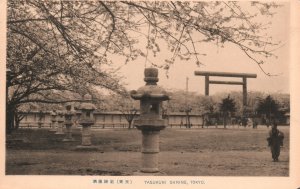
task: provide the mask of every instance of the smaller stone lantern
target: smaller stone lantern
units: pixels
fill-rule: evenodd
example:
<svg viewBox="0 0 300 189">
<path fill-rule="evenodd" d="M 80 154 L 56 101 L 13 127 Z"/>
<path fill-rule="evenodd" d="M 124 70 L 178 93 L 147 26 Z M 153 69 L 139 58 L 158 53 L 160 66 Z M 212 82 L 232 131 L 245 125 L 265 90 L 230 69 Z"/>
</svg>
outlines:
<svg viewBox="0 0 300 189">
<path fill-rule="evenodd" d="M 64 134 L 63 127 L 64 123 L 63 125 L 64 121 L 64 112 L 62 111 L 57 111 L 57 124 L 58 122 L 57 132 L 54 134 L 60 135 Z"/>
<path fill-rule="evenodd" d="M 93 113 L 96 108 L 96 106 L 95 105 L 91 103 L 92 98 L 91 95 L 87 94 L 82 98 L 84 98 L 84 102 L 79 105 L 78 109 L 81 110 L 81 116 L 79 122 L 79 123 L 82 127 L 82 142 L 81 146 L 76 147 L 78 148 L 92 148 L 91 137 L 91 126 L 95 123 Z"/>
<path fill-rule="evenodd" d="M 162 101 L 169 100 L 169 97 L 166 91 L 161 87 L 156 84 L 158 81 L 158 70 L 155 68 L 146 68 L 144 72 L 146 85 L 140 88 L 136 91 L 131 91 L 131 97 L 136 100 L 140 100 L 140 117 L 134 121 L 134 126 L 138 129 L 142 131 L 142 167 L 140 171 L 143 173 L 155 173 L 159 172 L 158 165 L 159 141 L 159 136 L 160 130 L 164 129 L 167 125 L 167 121 L 162 118 Z"/>
<path fill-rule="evenodd" d="M 52 122 L 50 131 L 54 132 L 58 131 L 56 129 L 57 126 L 56 122 L 57 124 L 57 119 L 56 121 L 57 114 L 55 110 L 54 110 L 50 112 L 51 118 L 51 122 Z"/>
<path fill-rule="evenodd" d="M 71 104 L 67 104 L 66 106 L 65 117 L 65 123 L 64 123 L 66 127 L 66 135 L 64 139 L 62 140 L 65 142 L 70 142 L 75 141 L 73 137 L 72 136 L 72 128 L 73 122 L 72 117 L 73 119 L 74 112 L 71 110 L 72 106 Z"/>
<path fill-rule="evenodd" d="M 42 126 L 44 122 L 43 120 L 44 116 L 45 113 L 41 110 L 40 111 L 38 115 L 38 128 L 42 128 Z"/>
</svg>

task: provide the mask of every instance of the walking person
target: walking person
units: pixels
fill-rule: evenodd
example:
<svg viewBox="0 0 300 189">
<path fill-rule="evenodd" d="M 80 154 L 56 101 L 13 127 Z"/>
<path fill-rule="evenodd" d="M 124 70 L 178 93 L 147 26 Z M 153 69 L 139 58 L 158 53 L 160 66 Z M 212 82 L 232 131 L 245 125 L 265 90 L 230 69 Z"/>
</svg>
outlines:
<svg viewBox="0 0 300 189">
<path fill-rule="evenodd" d="M 272 155 L 272 158 L 274 162 L 277 162 L 280 154 L 280 147 L 284 145 L 283 144 L 284 134 L 280 131 L 277 128 L 277 123 L 273 123 L 272 128 L 269 132 L 269 135 L 267 139 L 268 143 L 269 148 L 270 147 Z"/>
</svg>

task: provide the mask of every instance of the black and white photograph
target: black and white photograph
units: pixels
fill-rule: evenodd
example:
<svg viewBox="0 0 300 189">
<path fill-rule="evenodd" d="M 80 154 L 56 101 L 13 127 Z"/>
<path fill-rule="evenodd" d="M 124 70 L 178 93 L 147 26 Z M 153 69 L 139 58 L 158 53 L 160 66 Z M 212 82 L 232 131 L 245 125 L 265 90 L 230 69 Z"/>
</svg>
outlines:
<svg viewBox="0 0 300 189">
<path fill-rule="evenodd" d="M 294 12 L 300 8 L 300 1 L 109 1 L 87 0 L 5 0 L 1 4 L 1 76 L 1 91 L 2 159 L 0 189 L 30 188 L 131 188 L 135 187 L 146 188 L 166 187 L 185 188 L 287 188 L 296 189 L 300 187 L 298 168 L 300 164 L 299 145 L 299 94 L 297 90 L 299 81 L 299 28 L 299 13 Z"/>
</svg>

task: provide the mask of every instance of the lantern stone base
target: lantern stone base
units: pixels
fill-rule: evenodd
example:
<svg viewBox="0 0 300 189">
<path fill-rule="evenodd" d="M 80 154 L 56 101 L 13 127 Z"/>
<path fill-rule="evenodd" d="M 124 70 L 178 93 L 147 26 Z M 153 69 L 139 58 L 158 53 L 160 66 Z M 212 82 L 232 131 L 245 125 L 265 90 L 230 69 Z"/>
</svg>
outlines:
<svg viewBox="0 0 300 189">
<path fill-rule="evenodd" d="M 88 146 L 92 145 L 91 140 L 91 135 L 82 135 L 82 145 L 84 146 Z"/>
<path fill-rule="evenodd" d="M 56 133 L 54 134 L 59 135 L 65 134 L 63 130 L 63 127 L 61 126 L 60 125 L 57 129 Z"/>
<path fill-rule="evenodd" d="M 66 133 L 62 132 L 64 131 L 59 129 L 54 133 L 57 135 L 62 135 Z"/>
<path fill-rule="evenodd" d="M 134 171 L 132 175 L 135 176 L 166 176 L 167 174 L 163 172 L 159 171 L 160 172 L 151 173 L 147 173 L 139 171 L 136 171 L 135 173 Z"/>
<path fill-rule="evenodd" d="M 76 146 L 75 150 L 82 151 L 97 151 L 98 149 L 98 147 L 96 146 L 90 145 L 92 146 L 88 146 L 78 145 L 80 146 Z"/>
<path fill-rule="evenodd" d="M 52 128 L 48 131 L 52 132 L 56 132 L 57 130 L 54 128 Z"/>
<path fill-rule="evenodd" d="M 65 138 L 61 141 L 66 142 L 74 142 L 76 140 L 72 137 L 70 138 Z"/>
<path fill-rule="evenodd" d="M 82 127 L 82 144 L 80 145 L 85 146 L 91 146 L 92 144 L 91 140 L 92 136 L 91 131 L 91 127 L 89 124 L 88 126 L 84 125 Z"/>
<path fill-rule="evenodd" d="M 158 131 L 161 130 L 165 128 L 167 124 L 167 120 L 161 119 L 138 119 L 134 121 L 134 125 L 140 130 L 149 130 L 156 131 L 154 130 Z"/>
</svg>

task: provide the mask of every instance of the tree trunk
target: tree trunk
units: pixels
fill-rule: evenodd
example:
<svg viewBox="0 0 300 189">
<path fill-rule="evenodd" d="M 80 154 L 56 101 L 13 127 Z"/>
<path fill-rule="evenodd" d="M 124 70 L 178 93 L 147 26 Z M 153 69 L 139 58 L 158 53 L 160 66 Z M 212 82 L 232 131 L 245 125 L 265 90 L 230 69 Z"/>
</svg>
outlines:
<svg viewBox="0 0 300 189">
<path fill-rule="evenodd" d="M 205 122 L 205 120 L 206 116 L 204 114 L 202 117 L 203 121 L 202 122 L 202 127 L 203 129 L 206 123 Z"/>
<path fill-rule="evenodd" d="M 20 123 L 22 119 L 20 118 L 19 117 L 18 112 L 15 112 L 15 116 L 14 117 L 15 122 L 14 125 L 15 123 L 14 128 L 17 129 L 19 128 L 19 123 Z"/>
<path fill-rule="evenodd" d="M 226 128 L 227 122 L 227 116 L 225 112 L 224 114 L 223 118 L 223 122 L 224 128 Z"/>
<path fill-rule="evenodd" d="M 5 108 L 7 108 L 6 111 L 6 134 L 12 134 L 10 133 L 14 130 L 15 126 L 15 121 L 14 123 L 15 116 L 15 109 L 8 106 Z"/>
<path fill-rule="evenodd" d="M 267 115 L 266 118 L 266 124 L 268 128 L 269 128 L 271 121 L 270 115 Z"/>
</svg>

